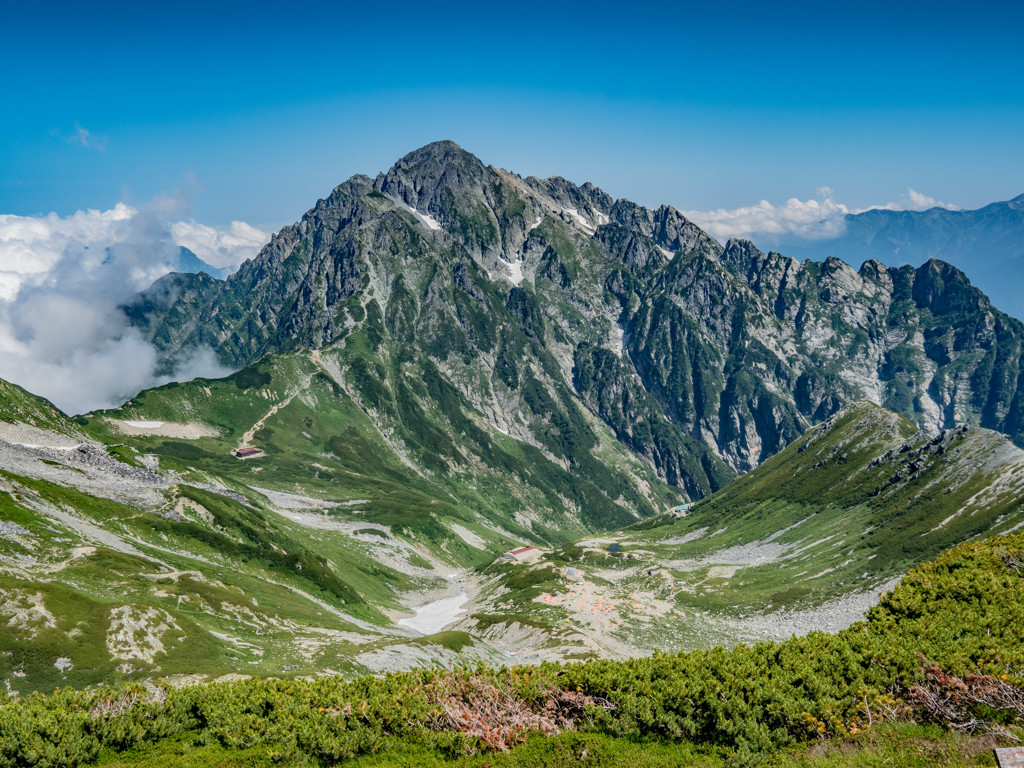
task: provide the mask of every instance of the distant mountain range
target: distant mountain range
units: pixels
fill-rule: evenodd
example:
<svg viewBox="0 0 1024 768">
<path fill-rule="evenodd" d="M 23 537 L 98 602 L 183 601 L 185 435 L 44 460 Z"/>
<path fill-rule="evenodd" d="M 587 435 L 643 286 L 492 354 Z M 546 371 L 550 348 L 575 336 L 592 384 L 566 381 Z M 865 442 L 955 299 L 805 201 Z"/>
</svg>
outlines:
<svg viewBox="0 0 1024 768">
<path fill-rule="evenodd" d="M 203 272 L 212 277 L 219 279 L 224 279 L 229 275 L 229 270 L 224 268 L 216 268 L 204 261 L 192 251 L 184 246 L 180 245 L 176 261 L 167 265 L 175 268 L 175 271 L 185 273 L 198 273 Z"/>
<path fill-rule="evenodd" d="M 933 258 L 943 260 L 959 268 L 1003 310 L 1019 318 L 1024 318 L 1024 194 L 1007 201 L 993 203 L 976 210 L 953 210 L 934 208 L 924 211 L 897 211 L 877 209 L 845 216 L 845 234 L 832 239 L 783 241 L 778 250 L 792 257 L 822 259 L 833 256 L 855 265 L 872 258 L 890 266 L 907 264 L 918 266 Z"/>
</svg>

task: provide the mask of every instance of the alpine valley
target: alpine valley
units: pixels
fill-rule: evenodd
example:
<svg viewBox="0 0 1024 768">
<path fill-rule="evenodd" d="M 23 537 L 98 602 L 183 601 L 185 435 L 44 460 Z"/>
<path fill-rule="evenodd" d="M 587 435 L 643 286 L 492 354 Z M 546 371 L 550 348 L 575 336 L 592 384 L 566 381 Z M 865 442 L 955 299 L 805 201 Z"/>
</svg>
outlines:
<svg viewBox="0 0 1024 768">
<path fill-rule="evenodd" d="M 162 677 L 183 683 L 241 675 L 298 677 L 485 662 L 497 665 L 597 657 L 622 658 L 774 639 L 849 626 L 908 570 L 956 545 L 1024 527 L 1024 325 L 994 308 L 957 268 L 935 259 L 918 268 L 794 260 L 735 239 L 722 246 L 669 206 L 653 210 L 559 178 L 525 178 L 483 163 L 450 141 L 412 151 L 384 174 L 346 180 L 225 281 L 202 274 L 168 274 L 123 309 L 159 351 L 166 372 L 203 346 L 237 372 L 224 379 L 186 381 L 142 392 L 118 409 L 71 417 L 11 383 L 0 383 L 0 676 L 10 693 Z"/>
</svg>

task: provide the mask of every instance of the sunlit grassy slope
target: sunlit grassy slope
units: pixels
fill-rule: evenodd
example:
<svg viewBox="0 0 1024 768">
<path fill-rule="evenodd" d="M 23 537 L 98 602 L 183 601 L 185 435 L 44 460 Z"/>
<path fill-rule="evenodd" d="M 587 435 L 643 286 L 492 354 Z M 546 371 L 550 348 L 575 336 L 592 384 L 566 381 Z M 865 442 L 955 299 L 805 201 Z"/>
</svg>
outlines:
<svg viewBox="0 0 1024 768">
<path fill-rule="evenodd" d="M 493 565 L 497 586 L 491 614 L 478 616 L 481 629 L 503 620 L 551 633 L 551 646 L 586 651 L 596 645 L 616 654 L 625 648 L 663 649 L 704 647 L 846 626 L 871 604 L 875 595 L 907 569 L 960 542 L 1015 529 L 1024 524 L 1024 454 L 1003 435 L 974 427 L 960 427 L 935 435 L 920 434 L 905 418 L 865 401 L 846 408 L 753 471 L 684 512 L 668 512 L 632 526 L 562 548 L 528 570 Z M 569 567 L 576 569 L 576 582 L 564 576 Z"/>
<path fill-rule="evenodd" d="M 142 453 L 156 453 L 164 466 L 188 473 L 214 475 L 234 482 L 240 488 L 258 486 L 345 501 L 359 501 L 360 519 L 380 523 L 449 549 L 458 562 L 473 563 L 481 557 L 438 520 L 459 522 L 499 548 L 519 541 L 563 543 L 586 531 L 599 530 L 652 514 L 680 498 L 593 419 L 585 428 L 597 430 L 601 439 L 585 454 L 594 469 L 590 472 L 532 442 L 514 439 L 497 431 L 426 361 L 396 363 L 391 371 L 365 356 L 358 336 L 339 349 L 271 357 L 224 380 L 191 382 L 147 391 L 118 410 L 87 420 L 88 429 L 104 440 L 122 442 Z M 114 420 L 199 422 L 213 435 L 185 441 L 121 434 Z M 264 449 L 264 457 L 241 463 L 230 454 L 244 443 Z"/>
<path fill-rule="evenodd" d="M 47 400 L 31 394 L 19 386 L 0 379 L 0 422 L 11 424 L 23 424 L 64 433 L 74 434 L 78 432 L 75 424 Z"/>
<path fill-rule="evenodd" d="M 9 766 L 45 764 L 67 768 L 98 762 L 107 766 L 232 765 L 499 765 L 693 765 L 698 766 L 991 765 L 991 746 L 1019 739 L 1024 722 L 1021 577 L 1024 572 L 1024 535 L 1017 533 L 957 547 L 911 571 L 862 621 L 838 633 L 817 632 L 787 641 L 618 661 L 448 671 L 435 669 L 385 676 L 307 681 L 255 680 L 181 688 L 130 686 L 0 700 L 0 761 Z"/>
<path fill-rule="evenodd" d="M 26 392 L 10 387 L 8 414 L 59 431 L 71 445 L 96 440 L 85 455 L 40 434 L 10 448 L 12 459 L 0 465 L 0 520 L 8 526 L 0 540 L 0 613 L 13 623 L 0 642 L 0 680 L 20 691 L 153 676 L 252 673 L 293 675 L 451 662 L 459 651 L 467 658 L 499 659 L 500 653 L 457 632 L 423 640 L 393 624 L 409 605 L 451 588 L 444 576 L 490 563 L 501 551 L 527 543 L 560 545 L 586 532 L 647 515 L 681 498 L 594 421 L 590 425 L 601 438 L 584 454 L 602 470 L 582 474 L 543 447 L 495 431 L 427 362 L 413 371 L 408 360 L 391 371 L 360 379 L 361 364 L 370 365 L 356 336 L 344 348 L 273 356 L 226 379 L 173 384 L 142 393 L 123 408 L 70 420 Z M 232 455 L 241 446 L 261 447 L 263 455 L 243 462 Z"/>
<path fill-rule="evenodd" d="M 509 658 L 578 658 L 713 646 L 845 625 L 894 577 L 953 543 L 1020 525 L 1021 455 L 1004 437 L 977 428 L 957 428 L 935 438 L 919 434 L 902 418 L 868 403 L 851 406 L 754 471 L 679 517 L 668 512 L 629 527 L 598 533 L 609 521 L 634 519 L 625 495 L 613 497 L 539 448 L 490 429 L 452 390 L 398 404 L 399 385 L 390 377 L 375 409 L 342 369 L 337 349 L 268 358 L 228 379 L 172 385 L 143 393 L 123 408 L 71 421 L 16 389 L 26 412 L 71 444 L 85 433 L 103 442 L 96 455 L 17 445 L 0 477 L 0 611 L 9 630 L 0 639 L 0 678 L 14 691 L 152 677 L 242 674 L 302 675 Z M 413 594 L 438 597 L 453 589 L 444 576 L 457 572 L 477 585 L 470 617 L 441 635 L 421 640 L 394 625 Z M 631 484 L 661 510 L 681 501 L 642 464 L 607 440 L 592 455 L 620 475 L 600 482 Z M 521 542 L 542 544 L 550 552 L 536 567 L 493 563 L 496 554 Z M 231 454 L 242 445 L 259 446 L 265 454 L 242 462 Z M 852 596 L 863 601 L 836 613 L 814 614 Z M 586 513 L 587 498 L 604 499 L 593 514 Z M 582 580 L 565 578 L 570 566 Z"/>
</svg>

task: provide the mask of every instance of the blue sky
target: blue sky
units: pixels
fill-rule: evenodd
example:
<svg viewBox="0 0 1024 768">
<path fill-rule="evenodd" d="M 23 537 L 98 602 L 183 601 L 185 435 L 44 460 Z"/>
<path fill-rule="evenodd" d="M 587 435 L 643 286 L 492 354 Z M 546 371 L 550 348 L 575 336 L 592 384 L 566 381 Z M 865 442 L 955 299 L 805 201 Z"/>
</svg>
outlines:
<svg viewBox="0 0 1024 768">
<path fill-rule="evenodd" d="M 119 306 L 175 266 L 182 245 L 215 267 L 234 268 L 351 174 L 384 171 L 403 154 L 436 139 L 451 138 L 486 161 L 527 175 L 559 175 L 647 205 L 674 204 L 718 238 L 826 237 L 842 230 L 846 212 L 877 205 L 922 209 L 938 202 L 969 208 L 1024 193 L 1024 9 L 1007 4 L 929 2 L 656 4 L 647 2 L 385 3 L 134 2 L 128 3 L 6 3 L 0 18 L 0 72 L 4 72 L 0 118 L 0 377 L 42 394 L 70 413 L 117 404 L 162 380 L 154 349 L 125 319 Z M 177 379 L 224 374 L 208 350 L 198 350 L 174 372 Z"/>
<path fill-rule="evenodd" d="M 613 195 L 697 211 L 813 197 L 823 185 L 854 209 L 897 199 L 911 189 L 966 208 L 1024 193 L 1024 10 L 1009 4 L 925 3 L 736 3 L 709 5 L 595 2 L 586 4 L 278 3 L 177 3 L 22 4 L 6 8 L 0 31 L 0 64 L 7 75 L 0 132 L 0 213 L 28 215 L 140 203 L 177 189 L 192 195 L 190 214 L 203 223 L 224 224 L 237 218 L 269 229 L 295 220 L 319 198 L 352 173 L 384 170 L 403 153 L 432 140 L 449 137 L 487 161 L 522 173 L 592 181 Z"/>
</svg>

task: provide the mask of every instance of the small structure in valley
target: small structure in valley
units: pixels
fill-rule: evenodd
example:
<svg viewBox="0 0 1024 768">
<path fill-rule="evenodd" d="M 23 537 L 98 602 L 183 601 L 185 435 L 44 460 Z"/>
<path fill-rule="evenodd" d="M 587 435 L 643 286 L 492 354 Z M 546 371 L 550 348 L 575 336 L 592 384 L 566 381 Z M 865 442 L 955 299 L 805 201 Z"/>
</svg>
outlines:
<svg viewBox="0 0 1024 768">
<path fill-rule="evenodd" d="M 239 459 L 245 459 L 254 458 L 263 455 L 263 450 L 259 448 L 243 448 L 245 449 L 240 449 L 235 452 L 235 457 Z"/>
<path fill-rule="evenodd" d="M 681 518 L 686 516 L 692 505 L 690 504 L 682 504 L 684 505 L 679 505 L 673 508 L 669 511 L 675 516 Z"/>
<path fill-rule="evenodd" d="M 540 558 L 541 552 L 536 547 L 528 546 L 508 551 L 502 554 L 501 559 L 514 562 L 532 562 Z"/>
<path fill-rule="evenodd" d="M 578 581 L 582 580 L 583 576 L 582 572 L 575 567 L 570 566 L 565 569 L 564 574 L 565 578 L 571 581 Z"/>
</svg>

